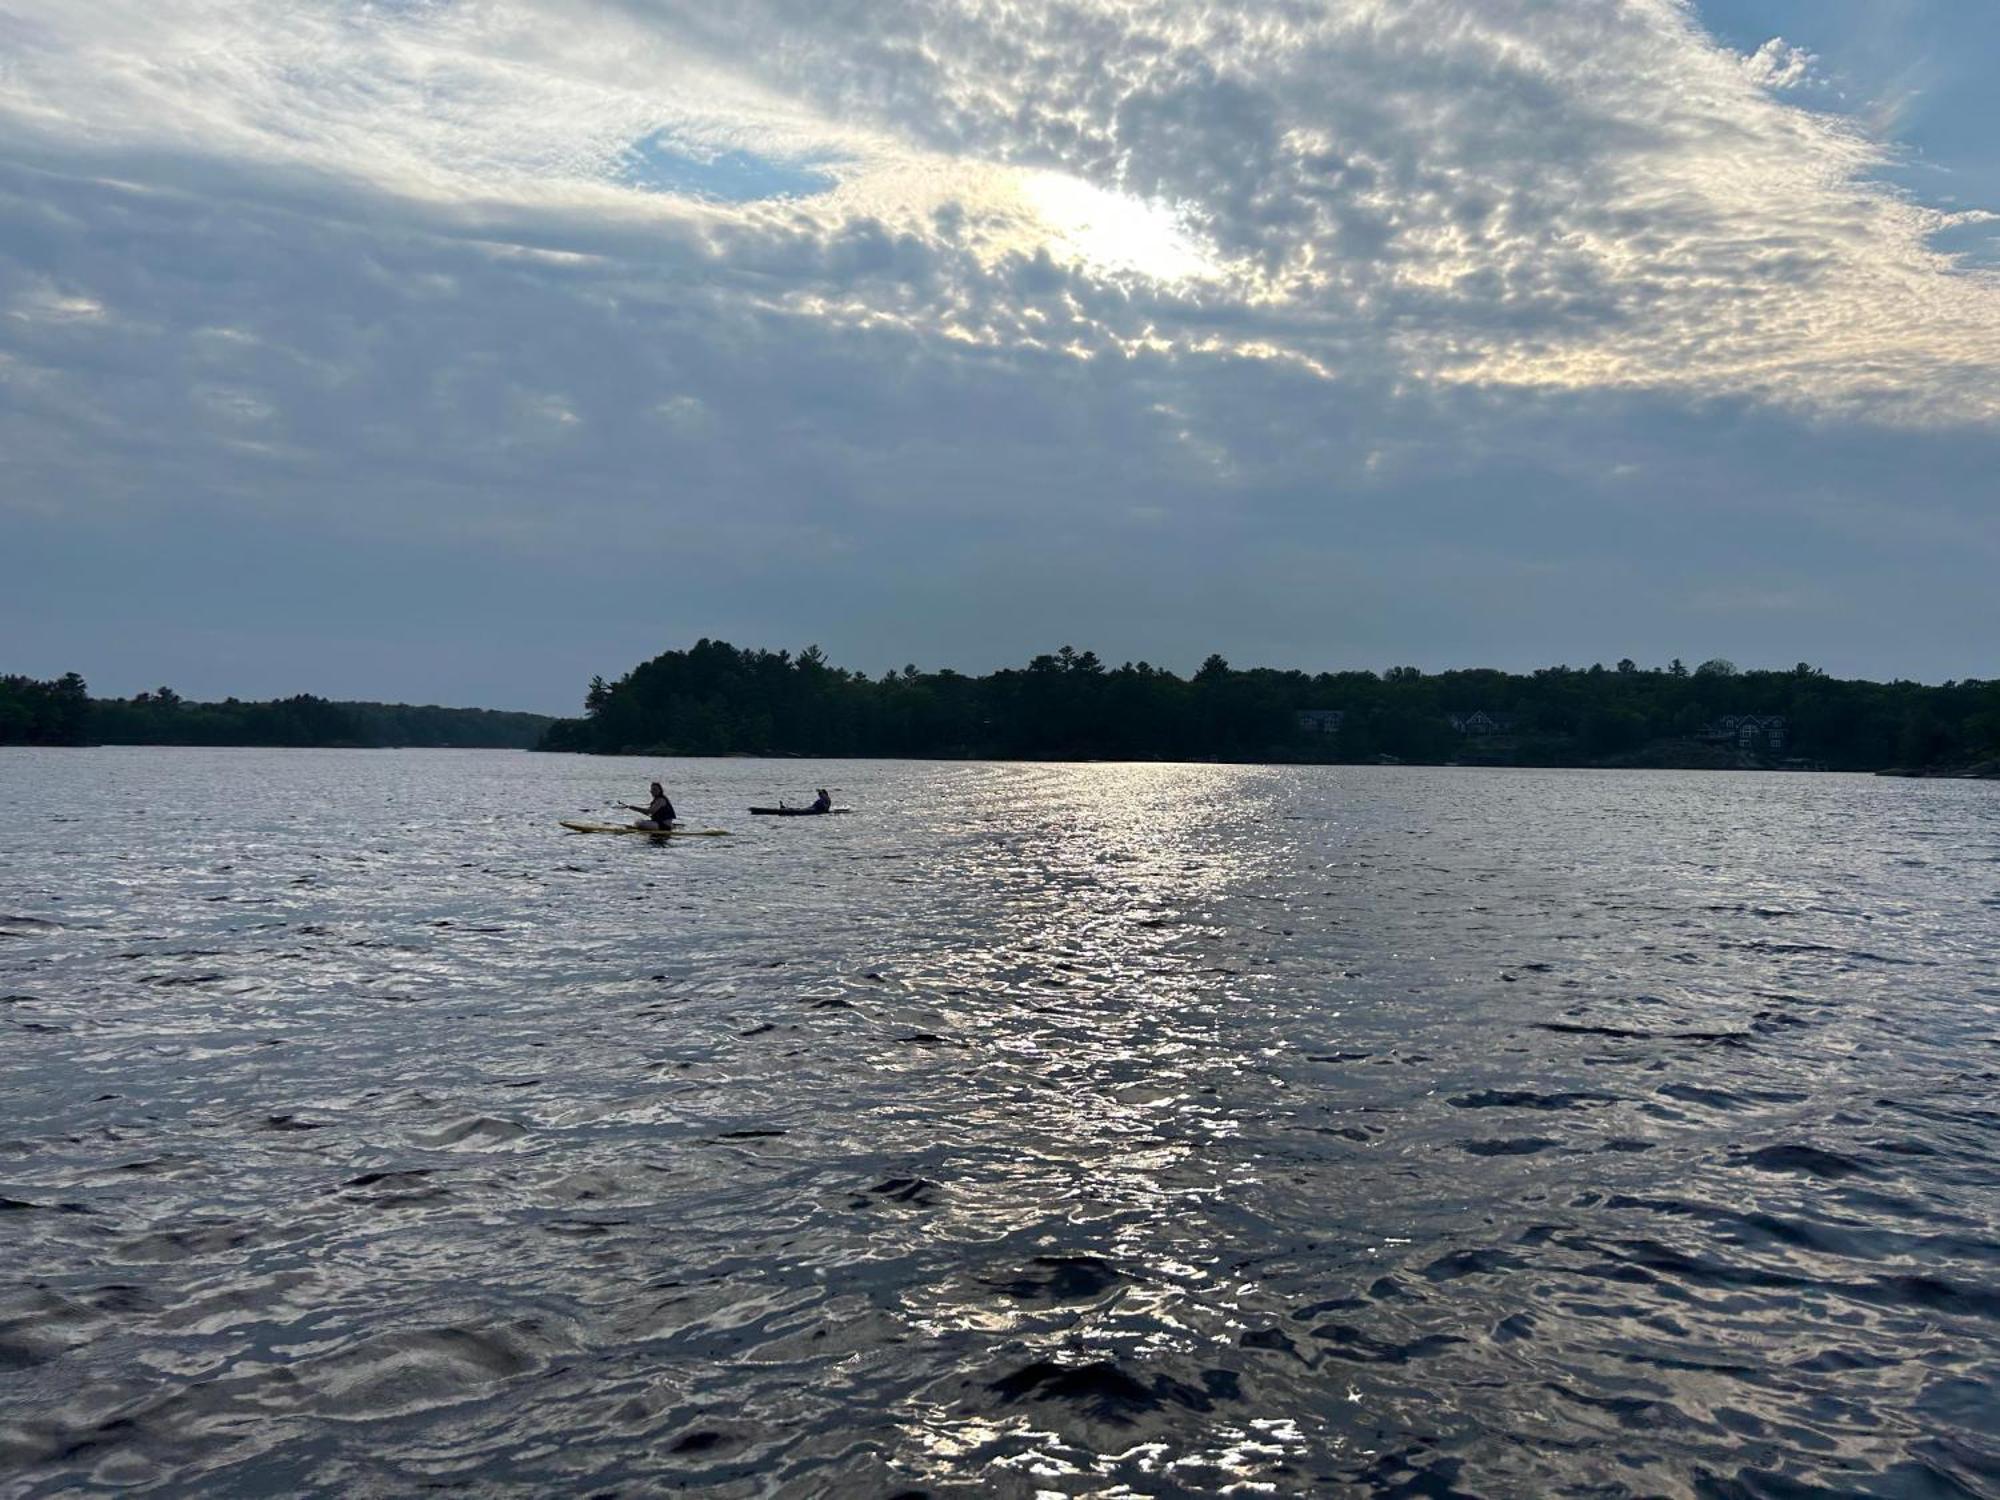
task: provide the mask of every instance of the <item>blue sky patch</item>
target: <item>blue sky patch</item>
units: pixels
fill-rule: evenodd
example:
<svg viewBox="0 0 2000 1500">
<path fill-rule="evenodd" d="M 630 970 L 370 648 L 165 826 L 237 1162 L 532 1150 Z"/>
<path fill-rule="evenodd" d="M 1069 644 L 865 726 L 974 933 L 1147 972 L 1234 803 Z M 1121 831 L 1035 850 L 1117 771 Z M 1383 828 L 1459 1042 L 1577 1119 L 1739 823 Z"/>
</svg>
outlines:
<svg viewBox="0 0 2000 1500">
<path fill-rule="evenodd" d="M 620 179 L 642 189 L 732 203 L 813 196 L 833 188 L 836 180 L 824 160 L 785 161 L 736 150 L 699 154 L 662 133 L 654 133 L 629 147 L 620 165 Z"/>
</svg>

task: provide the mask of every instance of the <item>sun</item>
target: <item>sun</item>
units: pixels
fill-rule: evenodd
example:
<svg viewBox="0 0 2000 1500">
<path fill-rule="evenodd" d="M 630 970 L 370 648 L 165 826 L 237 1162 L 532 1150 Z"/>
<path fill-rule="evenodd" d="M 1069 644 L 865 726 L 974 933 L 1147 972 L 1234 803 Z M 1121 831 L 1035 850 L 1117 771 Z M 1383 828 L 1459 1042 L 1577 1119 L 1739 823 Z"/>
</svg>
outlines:
<svg viewBox="0 0 2000 1500">
<path fill-rule="evenodd" d="M 1163 283 L 1213 278 L 1219 272 L 1208 250 L 1189 225 L 1186 208 L 1112 191 L 1074 176 L 1051 171 L 1034 171 L 1023 174 L 1019 188 L 1053 255 L 1082 263 L 1093 271 L 1136 274 Z"/>
</svg>

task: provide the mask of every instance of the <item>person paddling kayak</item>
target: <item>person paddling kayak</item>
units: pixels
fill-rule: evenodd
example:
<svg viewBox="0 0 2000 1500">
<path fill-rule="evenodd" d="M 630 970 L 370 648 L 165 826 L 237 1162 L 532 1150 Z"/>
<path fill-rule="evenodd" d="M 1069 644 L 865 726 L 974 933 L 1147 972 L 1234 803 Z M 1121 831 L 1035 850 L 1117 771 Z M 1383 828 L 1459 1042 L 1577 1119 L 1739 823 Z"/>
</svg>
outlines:
<svg viewBox="0 0 2000 1500">
<path fill-rule="evenodd" d="M 777 809 L 764 809 L 761 811 L 795 814 L 822 814 L 830 812 L 832 808 L 830 793 L 824 788 L 818 790 L 815 800 L 805 809 L 792 808 L 781 798 Z M 761 810 L 752 808 L 753 813 Z"/>
<path fill-rule="evenodd" d="M 782 800 L 775 806 L 752 806 L 748 810 L 755 815 L 794 817 L 848 812 L 847 808 L 834 808 L 830 790 L 820 788 L 813 802 L 805 807 L 792 806 Z"/>
<path fill-rule="evenodd" d="M 645 815 L 657 829 L 669 830 L 677 816 L 674 806 L 658 781 L 650 784 L 650 802 L 645 808 L 631 804 L 620 804 L 629 810 Z"/>
</svg>

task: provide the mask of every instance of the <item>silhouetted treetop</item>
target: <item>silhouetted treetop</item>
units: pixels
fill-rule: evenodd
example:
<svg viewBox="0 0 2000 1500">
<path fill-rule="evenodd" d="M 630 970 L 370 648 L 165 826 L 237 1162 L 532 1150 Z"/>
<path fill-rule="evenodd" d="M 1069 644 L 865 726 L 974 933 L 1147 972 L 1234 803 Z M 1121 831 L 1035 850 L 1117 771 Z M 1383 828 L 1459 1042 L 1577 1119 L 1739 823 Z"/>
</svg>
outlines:
<svg viewBox="0 0 2000 1500">
<path fill-rule="evenodd" d="M 83 679 L 73 672 L 51 683 L 20 677 L 0 678 L 0 744 L 82 745 L 87 744 L 262 746 L 525 748 L 537 743 L 553 722 L 547 715 L 367 702 L 334 702 L 308 694 L 261 702 L 194 703 L 165 686 L 124 699 L 91 699 Z"/>
<path fill-rule="evenodd" d="M 1679 661 L 1651 670 L 1623 658 L 1615 669 L 1554 666 L 1523 675 L 1480 668 L 1427 674 L 1415 667 L 1317 673 L 1234 667 L 1215 653 L 1188 679 L 1141 661 L 1112 668 L 1072 643 L 980 678 L 907 666 L 873 677 L 832 667 L 816 646 L 794 656 L 704 640 L 643 663 L 612 684 L 593 678 L 582 719 L 560 721 L 544 737 L 544 748 L 606 752 L 1029 758 L 1454 761 L 1468 763 L 1732 766 L 1815 764 L 1852 768 L 1961 764 L 2000 754 L 2000 683 L 1935 686 L 1837 681 L 1803 664 L 1781 672 L 1743 672 L 1716 658 L 1691 674 Z"/>
</svg>

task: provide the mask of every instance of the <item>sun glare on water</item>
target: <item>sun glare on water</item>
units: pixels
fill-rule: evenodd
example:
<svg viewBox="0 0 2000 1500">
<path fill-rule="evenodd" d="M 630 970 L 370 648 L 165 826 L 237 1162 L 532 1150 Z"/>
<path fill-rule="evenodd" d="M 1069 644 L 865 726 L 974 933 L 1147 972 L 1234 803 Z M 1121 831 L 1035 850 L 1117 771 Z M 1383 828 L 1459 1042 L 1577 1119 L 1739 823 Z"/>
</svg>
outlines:
<svg viewBox="0 0 2000 1500">
<path fill-rule="evenodd" d="M 1076 260 L 1097 271 L 1133 273 L 1163 282 L 1204 279 L 1218 271 L 1201 242 L 1186 224 L 1183 210 L 1112 191 L 1067 174 L 1043 171 L 1026 174 L 1020 182 L 1022 196 L 1044 230 L 1046 245 L 1056 257 Z"/>
</svg>

